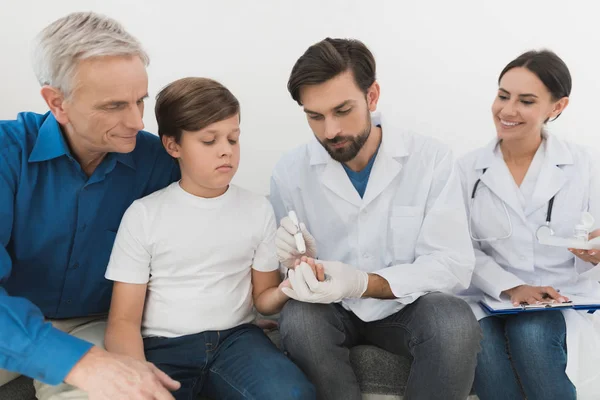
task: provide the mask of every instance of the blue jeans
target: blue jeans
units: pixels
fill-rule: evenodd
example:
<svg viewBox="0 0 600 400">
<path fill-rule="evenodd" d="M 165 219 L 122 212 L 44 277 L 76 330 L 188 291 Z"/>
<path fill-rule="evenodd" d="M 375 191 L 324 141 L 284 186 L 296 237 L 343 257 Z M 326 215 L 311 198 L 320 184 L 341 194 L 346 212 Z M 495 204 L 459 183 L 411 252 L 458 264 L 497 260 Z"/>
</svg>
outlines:
<svg viewBox="0 0 600 400">
<path fill-rule="evenodd" d="M 283 347 L 316 386 L 319 400 L 362 400 L 358 379 L 350 363 L 350 348 L 362 344 L 374 345 L 390 352 L 410 358 L 411 368 L 404 396 L 405 400 L 463 400 L 467 398 L 472 386 L 478 351 L 480 350 L 481 330 L 471 309 L 464 301 L 456 297 L 440 293 L 429 293 L 387 318 L 366 323 L 338 304 L 313 304 L 289 300 L 282 311 L 280 326 Z"/>
<path fill-rule="evenodd" d="M 483 332 L 482 350 L 479 354 L 474 383 L 476 393 L 481 400 L 520 399 L 526 395 L 528 400 L 542 399 L 547 400 L 556 399 L 565 400 L 576 399 L 576 389 L 565 373 L 567 360 L 566 337 L 566 327 L 563 314 L 558 311 L 543 311 L 504 316 L 490 316 L 479 321 Z"/>
<path fill-rule="evenodd" d="M 218 331 L 210 331 L 174 338 L 152 337 L 144 339 L 144 346 L 146 358 L 171 377 L 181 383 L 181 388 L 172 394 L 178 400 L 196 400 L 199 395 L 213 399 L 259 399 L 263 400 L 300 399 L 316 399 L 315 389 L 296 365 L 277 349 L 260 328 L 251 324 L 245 324 L 228 330 Z"/>
</svg>

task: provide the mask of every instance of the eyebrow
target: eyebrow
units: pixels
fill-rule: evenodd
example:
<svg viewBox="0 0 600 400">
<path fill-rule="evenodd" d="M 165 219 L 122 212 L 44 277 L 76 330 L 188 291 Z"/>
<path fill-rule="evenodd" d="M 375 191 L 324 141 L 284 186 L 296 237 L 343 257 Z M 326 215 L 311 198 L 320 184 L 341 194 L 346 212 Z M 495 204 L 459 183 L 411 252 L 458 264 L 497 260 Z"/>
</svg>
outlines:
<svg viewBox="0 0 600 400">
<path fill-rule="evenodd" d="M 526 93 L 524 94 L 520 94 L 519 97 L 532 97 L 537 98 L 539 97 L 534 94 L 530 93 Z M 510 92 L 502 88 L 499 88 L 499 91 L 510 95 Z"/>
<path fill-rule="evenodd" d="M 211 129 L 203 132 L 205 134 L 211 134 L 216 135 L 220 133 L 221 132 L 215 129 Z M 241 129 L 237 128 L 229 132 L 228 133 L 228 134 L 235 133 L 239 133 Z"/>
<path fill-rule="evenodd" d="M 334 111 L 336 111 L 344 107 L 354 103 L 354 100 L 352 100 L 348 99 L 333 108 Z M 308 114 L 310 114 L 323 115 L 318 112 L 310 110 L 306 108 L 304 108 L 304 112 Z"/>
<path fill-rule="evenodd" d="M 108 105 L 119 106 L 126 105 L 130 103 L 128 101 L 118 100 L 107 100 L 109 101 L 102 102 L 99 106 L 99 107 L 103 107 Z M 146 92 L 146 94 L 137 100 L 135 101 L 138 102 L 147 99 L 149 96 Z"/>
</svg>

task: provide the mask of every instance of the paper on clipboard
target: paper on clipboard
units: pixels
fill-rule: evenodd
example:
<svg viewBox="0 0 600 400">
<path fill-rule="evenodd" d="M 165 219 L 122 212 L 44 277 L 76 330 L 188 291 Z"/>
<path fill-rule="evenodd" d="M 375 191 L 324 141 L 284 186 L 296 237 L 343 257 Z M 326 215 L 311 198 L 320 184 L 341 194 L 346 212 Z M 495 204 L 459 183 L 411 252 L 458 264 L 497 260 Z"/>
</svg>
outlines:
<svg viewBox="0 0 600 400">
<path fill-rule="evenodd" d="M 488 314 L 512 314 L 530 311 L 541 311 L 557 309 L 565 309 L 588 310 L 593 311 L 600 308 L 600 298 L 594 298 L 583 296 L 564 294 L 570 301 L 565 303 L 561 303 L 549 301 L 541 302 L 538 304 L 525 304 L 514 306 L 510 300 L 506 298 L 499 300 L 493 298 L 487 295 L 479 302 L 482 307 Z"/>
</svg>

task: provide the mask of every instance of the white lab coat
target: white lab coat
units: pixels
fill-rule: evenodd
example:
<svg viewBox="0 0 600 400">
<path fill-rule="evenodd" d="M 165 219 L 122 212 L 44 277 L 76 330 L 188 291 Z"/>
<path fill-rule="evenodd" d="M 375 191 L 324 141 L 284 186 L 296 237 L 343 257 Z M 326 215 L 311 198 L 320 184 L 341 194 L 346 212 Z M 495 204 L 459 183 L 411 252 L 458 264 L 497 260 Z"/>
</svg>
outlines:
<svg viewBox="0 0 600 400">
<path fill-rule="evenodd" d="M 493 140 L 489 145 L 466 155 L 458 163 L 467 211 L 472 219 L 472 233 L 477 238 L 503 237 L 510 231 L 504 204 L 512 224 L 513 233 L 510 238 L 487 242 L 474 242 L 476 264 L 470 289 L 464 293 L 479 320 L 487 315 L 477 303 L 483 292 L 499 300 L 502 291 L 523 284 L 554 287 L 565 293 L 600 297 L 600 283 L 581 274 L 593 274 L 599 269 L 574 257 L 567 249 L 540 245 L 535 238 L 536 229 L 545 223 L 549 200 L 555 195 L 551 221 L 551 226 L 557 236 L 573 236 L 573 228 L 579 223 L 582 211 L 589 211 L 597 219 L 595 230 L 600 224 L 600 171 L 594 167 L 591 157 L 583 148 L 560 140 L 548 134 L 544 147 L 544 157 L 533 194 L 524 208 L 519 200 L 518 188 L 500 153 L 495 151 L 497 140 Z M 600 327 L 596 326 L 600 313 L 589 314 L 584 311 L 563 311 L 566 320 L 568 357 L 567 374 L 578 390 L 578 399 L 600 399 Z M 473 188 L 477 179 L 481 179 L 472 207 L 471 200 Z"/>
<path fill-rule="evenodd" d="M 356 191 L 341 164 L 331 158 L 319 142 L 314 139 L 286 154 L 275 167 L 272 178 L 270 198 L 278 221 L 292 209 L 316 239 L 319 259 L 341 261 L 367 272 L 377 273 L 388 281 L 392 291 L 399 299 L 393 300 L 367 299 L 346 299 L 341 303 L 364 321 L 379 320 L 393 314 L 425 293 L 435 291 L 455 293 L 468 288 L 474 264 L 474 256 L 468 232 L 459 179 L 451 153 L 446 146 L 431 138 L 404 133 L 398 128 L 374 115 L 374 123 L 381 123 L 383 134 L 381 146 L 374 162 L 363 199 Z"/>
</svg>

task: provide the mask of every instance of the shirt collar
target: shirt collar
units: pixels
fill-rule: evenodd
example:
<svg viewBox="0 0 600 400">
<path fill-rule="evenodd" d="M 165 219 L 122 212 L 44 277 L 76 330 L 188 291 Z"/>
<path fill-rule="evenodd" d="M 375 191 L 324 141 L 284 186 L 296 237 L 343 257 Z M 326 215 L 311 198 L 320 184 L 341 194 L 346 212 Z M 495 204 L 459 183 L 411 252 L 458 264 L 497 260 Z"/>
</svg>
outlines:
<svg viewBox="0 0 600 400">
<path fill-rule="evenodd" d="M 38 162 L 47 161 L 65 155 L 71 157 L 70 152 L 64 138 L 59 124 L 51 113 L 49 111 L 45 116 L 45 120 L 44 121 L 39 129 L 37 138 L 31 153 L 28 159 L 29 162 Z"/>
<path fill-rule="evenodd" d="M 46 161 L 66 155 L 70 158 L 72 158 L 71 154 L 62 132 L 60 125 L 51 112 L 49 112 L 45 115 L 45 119 L 38 132 L 38 136 L 28 160 L 30 162 L 41 162 Z M 136 170 L 136 164 L 134 159 L 132 153 L 113 153 L 116 161 L 127 166 L 132 169 Z"/>
<path fill-rule="evenodd" d="M 112 153 L 115 155 L 116 161 L 120 163 L 125 165 L 134 170 L 136 169 L 136 164 L 134 159 L 132 155 L 133 151 L 129 153 Z"/>
</svg>

